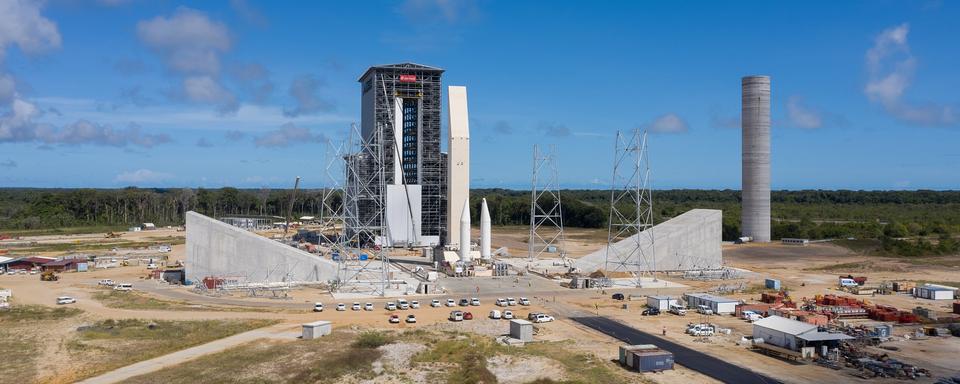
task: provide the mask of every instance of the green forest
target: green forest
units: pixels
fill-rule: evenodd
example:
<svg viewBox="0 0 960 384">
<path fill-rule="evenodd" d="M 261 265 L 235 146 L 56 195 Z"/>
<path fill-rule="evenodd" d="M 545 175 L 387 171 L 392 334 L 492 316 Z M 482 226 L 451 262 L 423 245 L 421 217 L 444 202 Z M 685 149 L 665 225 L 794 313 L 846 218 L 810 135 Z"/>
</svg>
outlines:
<svg viewBox="0 0 960 384">
<path fill-rule="evenodd" d="M 772 192 L 772 234 L 775 239 L 786 237 L 817 239 L 882 239 L 884 248 L 900 254 L 916 252 L 951 253 L 958 251 L 953 235 L 960 234 L 960 191 L 847 191 L 802 190 Z M 120 189 L 49 189 L 15 188 L 0 189 L 0 230 L 31 230 L 78 227 L 124 227 L 150 221 L 159 225 L 182 225 L 185 211 L 193 210 L 214 217 L 229 215 L 265 215 L 281 217 L 285 215 L 292 191 L 288 189 L 131 188 Z M 736 190 L 657 190 L 652 193 L 654 222 L 659 223 L 695 207 L 723 210 L 723 238 L 732 241 L 740 232 L 740 192 Z M 562 190 L 561 194 L 564 225 L 568 227 L 603 228 L 607 226 L 611 190 Z M 474 189 L 471 194 L 472 218 L 478 222 L 481 197 L 487 199 L 494 225 L 528 225 L 530 216 L 530 192 L 500 189 Z M 306 215 L 320 216 L 324 190 L 298 190 L 293 209 L 295 217 Z M 340 204 L 339 196 L 334 196 L 334 206 Z M 620 211 L 631 211 L 631 206 L 622 206 Z"/>
</svg>

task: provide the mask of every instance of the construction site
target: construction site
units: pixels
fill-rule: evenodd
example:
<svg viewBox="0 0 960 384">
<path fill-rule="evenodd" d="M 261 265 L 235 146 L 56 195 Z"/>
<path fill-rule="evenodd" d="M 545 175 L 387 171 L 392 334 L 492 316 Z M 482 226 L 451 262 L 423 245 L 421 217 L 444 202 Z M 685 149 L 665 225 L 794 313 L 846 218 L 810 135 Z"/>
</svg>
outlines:
<svg viewBox="0 0 960 384">
<path fill-rule="evenodd" d="M 295 179 L 286 217 L 186 214 L 181 227 L 157 228 L 147 224 L 120 234 L 24 236 L 0 240 L 0 318 L 1 354 L 26 361 L 0 369 L 0 381 L 57 383 L 172 382 L 403 382 L 790 383 L 887 382 L 960 383 L 960 307 L 956 286 L 960 256 L 943 256 L 928 264 L 857 253 L 830 242 L 772 240 L 770 224 L 770 76 L 748 76 L 741 78 L 742 182 L 742 233 L 736 242 L 723 242 L 723 210 L 694 208 L 655 223 L 652 156 L 656 143 L 640 128 L 615 132 L 609 167 L 596 172 L 611 176 L 608 225 L 604 229 L 564 228 L 560 161 L 564 151 L 548 142 L 531 147 L 529 226 L 493 226 L 486 196 L 471 196 L 470 121 L 466 86 L 443 86 L 443 69 L 414 62 L 372 66 L 358 78 L 361 95 L 360 123 L 349 126 L 346 142 L 330 141 L 323 146 L 325 162 L 301 177 L 324 180 L 322 208 L 310 216 L 292 217 L 301 178 Z M 85 252 L 65 252 L 58 243 Z"/>
</svg>

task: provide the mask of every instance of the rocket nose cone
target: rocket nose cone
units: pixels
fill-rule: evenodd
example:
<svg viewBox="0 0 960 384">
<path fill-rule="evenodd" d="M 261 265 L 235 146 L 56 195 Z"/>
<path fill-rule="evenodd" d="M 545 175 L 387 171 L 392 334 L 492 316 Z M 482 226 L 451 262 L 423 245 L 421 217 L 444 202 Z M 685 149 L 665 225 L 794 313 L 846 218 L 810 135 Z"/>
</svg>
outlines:
<svg viewBox="0 0 960 384">
<path fill-rule="evenodd" d="M 470 223 L 470 219 L 469 200 L 465 201 L 464 202 L 463 208 L 462 210 L 460 222 L 463 223 Z"/>
</svg>

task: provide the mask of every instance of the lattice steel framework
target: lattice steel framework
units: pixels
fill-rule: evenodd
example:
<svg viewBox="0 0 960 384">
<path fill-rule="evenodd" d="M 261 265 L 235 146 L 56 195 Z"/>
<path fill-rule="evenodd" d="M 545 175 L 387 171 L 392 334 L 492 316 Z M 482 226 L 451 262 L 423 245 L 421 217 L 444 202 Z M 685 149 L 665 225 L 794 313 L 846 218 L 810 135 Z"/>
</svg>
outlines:
<svg viewBox="0 0 960 384">
<path fill-rule="evenodd" d="M 556 157 L 556 147 L 551 145 L 546 152 L 541 152 L 539 145 L 534 145 L 533 152 L 533 165 L 531 199 L 530 230 L 528 246 L 528 260 L 536 259 L 552 247 L 556 247 L 560 254 L 561 258 L 565 258 L 565 240 L 562 217 L 562 207 L 559 186 L 558 168 Z"/>
<path fill-rule="evenodd" d="M 339 268 L 337 290 L 341 292 L 359 292 L 383 296 L 389 284 L 389 261 L 386 249 L 376 245 L 377 239 L 385 238 L 388 234 L 385 226 L 383 191 L 385 189 L 384 152 L 380 136 L 383 130 L 377 129 L 368 139 L 352 124 L 350 137 L 346 148 L 347 154 L 343 157 L 345 174 L 344 195 L 344 235 L 334 248 L 339 254 Z"/>
<path fill-rule="evenodd" d="M 653 205 L 651 195 L 650 169 L 647 148 L 647 132 L 634 128 L 627 136 L 620 131 L 617 132 L 615 145 L 608 231 L 608 242 L 605 254 L 605 270 L 613 272 L 636 272 L 638 287 L 640 284 L 640 278 L 645 272 L 656 270 L 654 252 L 654 238 L 651 229 L 653 225 Z M 625 244 L 613 245 L 625 239 L 631 242 L 630 247 Z M 649 239 L 650 249 L 644 250 L 645 241 Z"/>
<path fill-rule="evenodd" d="M 332 247 L 342 244 L 343 233 L 345 229 L 344 216 L 344 178 L 346 174 L 344 158 L 344 143 L 328 139 L 325 154 L 325 171 L 326 185 L 322 192 L 322 202 L 319 217 L 321 225 L 320 238 L 322 243 L 328 244 Z M 351 131 L 357 129 L 352 124 Z"/>
</svg>

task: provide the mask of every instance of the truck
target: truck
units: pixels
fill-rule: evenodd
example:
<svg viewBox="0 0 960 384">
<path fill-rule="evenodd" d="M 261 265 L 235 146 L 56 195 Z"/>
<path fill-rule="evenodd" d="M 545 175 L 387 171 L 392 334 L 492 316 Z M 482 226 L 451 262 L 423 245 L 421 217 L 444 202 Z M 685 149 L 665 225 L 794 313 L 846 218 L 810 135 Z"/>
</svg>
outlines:
<svg viewBox="0 0 960 384">
<path fill-rule="evenodd" d="M 840 287 L 848 288 L 851 287 L 857 287 L 860 285 L 853 279 L 840 277 L 839 282 Z"/>
<path fill-rule="evenodd" d="M 860 285 L 861 286 L 865 284 L 867 280 L 867 277 L 863 276 L 855 277 L 851 275 L 847 275 L 847 276 L 840 275 L 839 277 L 841 281 L 841 285 L 844 286 L 848 286 L 843 284 L 844 279 L 847 279 L 853 281 L 856 285 Z"/>
<path fill-rule="evenodd" d="M 688 326 L 687 333 L 694 336 L 709 336 L 713 335 L 715 331 L 713 325 L 708 324 L 704 324 L 692 324 Z"/>
</svg>

